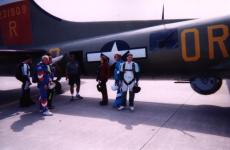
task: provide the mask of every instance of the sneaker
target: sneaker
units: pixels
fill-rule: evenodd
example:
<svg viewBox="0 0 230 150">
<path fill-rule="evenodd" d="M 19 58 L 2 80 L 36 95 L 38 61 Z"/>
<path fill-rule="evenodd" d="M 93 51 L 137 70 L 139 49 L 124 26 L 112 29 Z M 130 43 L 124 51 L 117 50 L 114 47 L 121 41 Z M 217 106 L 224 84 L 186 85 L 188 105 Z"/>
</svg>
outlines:
<svg viewBox="0 0 230 150">
<path fill-rule="evenodd" d="M 122 106 L 119 106 L 118 109 L 120 111 L 124 109 L 126 107 Z"/>
<path fill-rule="evenodd" d="M 129 107 L 130 111 L 134 111 L 134 107 L 132 106 Z"/>
<path fill-rule="evenodd" d="M 79 99 L 83 99 L 83 97 L 78 94 L 77 96 L 76 94 L 76 98 Z"/>
<path fill-rule="evenodd" d="M 48 110 L 46 111 L 44 111 L 43 114 L 45 116 L 52 116 L 54 114 Z"/>
</svg>

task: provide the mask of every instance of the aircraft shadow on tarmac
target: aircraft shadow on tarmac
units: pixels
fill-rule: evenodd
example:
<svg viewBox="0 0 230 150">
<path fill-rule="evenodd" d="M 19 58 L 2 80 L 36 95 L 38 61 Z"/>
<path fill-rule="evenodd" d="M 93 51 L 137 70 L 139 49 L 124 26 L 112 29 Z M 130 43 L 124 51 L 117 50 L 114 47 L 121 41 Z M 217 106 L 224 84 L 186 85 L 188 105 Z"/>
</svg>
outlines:
<svg viewBox="0 0 230 150">
<path fill-rule="evenodd" d="M 82 102 L 77 100 L 76 105 L 69 104 L 69 102 L 65 103 L 63 109 L 59 109 L 54 111 L 56 113 L 67 114 L 69 115 L 90 117 L 97 118 L 102 118 L 118 122 L 125 125 L 125 129 L 131 130 L 133 126 L 136 126 L 141 124 L 145 124 L 154 126 L 161 127 L 176 129 L 183 132 L 188 131 L 198 132 L 216 135 L 230 137 L 230 108 L 224 108 L 215 106 L 205 105 L 196 106 L 190 105 L 167 104 L 161 103 L 148 102 L 144 102 L 136 101 L 136 108 L 135 112 L 130 112 L 128 109 L 123 111 L 119 111 L 111 108 L 112 106 L 111 101 L 109 106 L 99 106 L 98 103 L 99 99 L 91 98 L 85 98 Z M 74 107 L 71 109 L 65 109 L 64 107 Z"/>
<path fill-rule="evenodd" d="M 109 106 L 99 106 L 98 101 L 99 103 L 100 99 L 85 97 L 84 100 L 77 100 L 71 103 L 68 96 L 59 96 L 55 103 L 56 109 L 53 110 L 54 115 L 57 114 L 61 114 L 91 118 L 97 118 L 104 119 L 117 122 L 123 125 L 128 130 L 132 130 L 134 126 L 143 124 L 148 125 L 155 127 L 155 129 L 161 127 L 166 128 L 175 129 L 183 133 L 192 136 L 187 132 L 195 132 L 208 134 L 227 137 L 230 137 L 230 108 L 226 108 L 208 105 L 193 106 L 193 105 L 168 104 L 149 102 L 144 102 L 136 101 L 136 109 L 133 113 L 128 110 L 118 111 L 112 107 L 112 101 L 109 102 Z M 17 115 L 17 112 L 24 110 L 25 114 L 21 115 L 19 120 L 15 121 L 11 126 L 11 128 L 14 132 L 18 132 L 22 131 L 25 127 L 44 119 L 44 117 L 39 114 L 34 105 L 34 107 L 27 108 L 23 109 L 19 108 L 8 114 L 8 117 L 13 115 Z"/>
</svg>

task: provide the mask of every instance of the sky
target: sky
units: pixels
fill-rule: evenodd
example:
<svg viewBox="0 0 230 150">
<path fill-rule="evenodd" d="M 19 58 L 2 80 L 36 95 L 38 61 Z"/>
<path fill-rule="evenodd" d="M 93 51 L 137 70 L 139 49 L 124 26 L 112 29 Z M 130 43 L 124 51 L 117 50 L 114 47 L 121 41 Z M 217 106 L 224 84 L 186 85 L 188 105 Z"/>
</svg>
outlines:
<svg viewBox="0 0 230 150">
<path fill-rule="evenodd" d="M 142 20 L 161 19 L 162 13 L 163 3 L 164 5 L 164 9 L 165 19 L 191 18 L 208 18 L 217 16 L 230 15 L 230 0 L 33 0 L 44 9 L 53 15 L 66 20 L 83 22 L 86 21 L 111 21 L 134 20 Z M 0 0 L 0 5 L 4 3 L 17 0 Z"/>
</svg>

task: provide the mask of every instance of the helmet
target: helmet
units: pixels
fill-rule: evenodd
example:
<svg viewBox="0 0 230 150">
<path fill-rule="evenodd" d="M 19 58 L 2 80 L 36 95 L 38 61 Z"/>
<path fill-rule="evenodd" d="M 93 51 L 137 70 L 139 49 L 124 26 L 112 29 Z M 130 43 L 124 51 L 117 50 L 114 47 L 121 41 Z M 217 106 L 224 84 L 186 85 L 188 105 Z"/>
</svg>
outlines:
<svg viewBox="0 0 230 150">
<path fill-rule="evenodd" d="M 136 84 L 133 88 L 133 92 L 135 93 L 139 93 L 141 90 L 141 88 L 137 85 Z"/>
<path fill-rule="evenodd" d="M 118 90 L 118 86 L 114 84 L 114 85 L 111 86 L 111 88 L 113 91 L 117 91 Z"/>
<path fill-rule="evenodd" d="M 98 82 L 97 86 L 96 86 L 98 91 L 101 92 L 102 90 L 101 84 L 99 83 Z"/>
</svg>

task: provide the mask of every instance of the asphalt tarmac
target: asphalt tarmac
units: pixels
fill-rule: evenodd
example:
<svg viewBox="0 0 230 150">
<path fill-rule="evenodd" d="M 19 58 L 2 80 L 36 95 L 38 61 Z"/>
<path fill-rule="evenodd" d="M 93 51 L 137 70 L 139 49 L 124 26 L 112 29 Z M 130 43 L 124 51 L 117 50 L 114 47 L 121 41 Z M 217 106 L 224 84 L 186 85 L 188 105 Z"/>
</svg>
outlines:
<svg viewBox="0 0 230 150">
<path fill-rule="evenodd" d="M 116 93 L 111 90 L 112 80 L 109 81 L 107 85 L 109 96 L 109 106 L 100 106 L 99 102 L 101 98 L 101 94 L 96 90 L 96 81 L 93 79 L 82 79 L 81 94 L 84 98 L 83 100 L 76 100 L 70 103 L 70 93 L 64 79 L 62 82 L 65 92 L 54 97 L 55 110 L 52 110 L 54 116 L 42 116 L 38 110 L 38 106 L 34 105 L 27 108 L 20 108 L 18 103 L 20 95 L 20 83 L 13 78 L 5 77 L 0 77 L 0 149 L 3 150 L 97 150 L 159 150 L 230 150 L 230 81 L 224 81 L 222 87 L 217 93 L 206 96 L 197 94 L 191 89 L 189 84 L 176 84 L 172 81 L 141 80 L 140 85 L 142 89 L 135 97 L 135 111 L 131 112 L 128 108 L 120 112 L 111 106 Z M 35 85 L 32 86 L 32 96 L 35 101 L 38 93 Z"/>
</svg>

